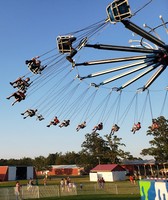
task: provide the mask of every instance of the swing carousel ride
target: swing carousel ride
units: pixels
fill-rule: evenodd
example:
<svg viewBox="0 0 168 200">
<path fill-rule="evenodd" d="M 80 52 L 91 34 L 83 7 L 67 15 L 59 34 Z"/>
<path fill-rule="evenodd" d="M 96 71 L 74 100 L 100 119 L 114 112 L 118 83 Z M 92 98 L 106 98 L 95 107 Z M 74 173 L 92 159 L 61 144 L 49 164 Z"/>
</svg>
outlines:
<svg viewBox="0 0 168 200">
<path fill-rule="evenodd" d="M 79 122 L 75 125 L 77 133 L 80 129 L 88 128 L 90 132 L 99 131 L 103 129 L 107 124 L 112 124 L 109 128 L 110 134 L 114 134 L 120 130 L 129 112 L 133 117 L 133 126 L 131 130 L 133 134 L 143 126 L 144 115 L 150 112 L 151 121 L 153 128 L 157 128 L 156 116 L 153 116 L 151 99 L 153 94 L 150 88 L 162 75 L 166 71 L 168 63 L 168 46 L 161 38 L 161 34 L 168 34 L 167 23 L 160 14 L 159 24 L 153 28 L 144 23 L 143 28 L 130 21 L 136 14 L 153 1 L 151 0 L 133 14 L 128 0 L 115 0 L 106 7 L 107 18 L 77 31 L 66 34 L 60 35 L 56 37 L 56 47 L 39 56 L 34 57 L 24 62 L 29 72 L 10 83 L 16 91 L 6 99 L 14 98 L 13 105 L 24 100 L 33 103 L 21 113 L 24 119 L 28 117 L 34 117 L 39 121 L 47 121 L 45 126 L 49 128 L 55 126 L 58 128 L 67 127 L 72 124 Z M 97 35 L 100 35 L 107 26 L 112 25 L 115 30 L 117 24 L 123 27 L 123 31 L 129 31 L 135 39 L 129 39 L 129 46 L 124 46 L 109 44 L 91 43 Z M 86 61 L 87 57 L 92 57 L 92 51 L 97 51 L 97 55 L 101 58 L 102 51 L 107 51 L 106 58 Z M 164 114 L 168 88 L 165 85 L 163 102 L 158 116 Z M 140 95 L 145 96 L 144 103 L 141 99 L 138 105 Z M 32 101 L 34 96 L 39 97 L 36 102 Z M 125 93 L 129 93 L 129 98 L 125 97 Z M 90 55 L 85 57 L 82 55 L 87 55 L 88 50 Z M 133 90 L 134 86 L 138 88 Z M 107 58 L 110 54 L 111 58 Z M 140 114 L 137 113 L 140 109 Z"/>
</svg>

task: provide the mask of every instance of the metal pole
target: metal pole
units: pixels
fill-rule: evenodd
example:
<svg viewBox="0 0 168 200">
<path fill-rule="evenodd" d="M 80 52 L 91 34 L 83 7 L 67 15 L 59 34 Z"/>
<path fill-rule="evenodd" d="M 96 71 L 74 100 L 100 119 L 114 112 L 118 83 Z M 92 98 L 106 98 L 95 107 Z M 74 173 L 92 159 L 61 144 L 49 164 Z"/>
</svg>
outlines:
<svg viewBox="0 0 168 200">
<path fill-rule="evenodd" d="M 106 70 L 93 73 L 83 77 L 78 77 L 82 80 L 83 79 L 90 78 L 106 74 L 118 71 L 129 68 L 144 64 L 145 63 L 152 63 L 151 60 L 143 60 L 138 62 L 137 62 L 121 66 L 114 68 L 113 68 Z"/>
<path fill-rule="evenodd" d="M 135 47 L 119 46 L 112 45 L 98 44 L 86 44 L 85 47 L 90 47 L 98 49 L 107 50 L 123 51 L 129 52 L 133 52 L 146 53 L 158 53 L 162 51 L 153 49 L 141 48 Z"/>
<path fill-rule="evenodd" d="M 167 45 L 162 41 L 157 38 L 148 32 L 144 30 L 130 21 L 126 20 L 122 20 L 124 21 L 120 21 L 125 25 L 125 27 L 128 29 L 134 32 L 144 38 L 160 47 L 161 47 L 165 49 L 167 49 Z"/>
<path fill-rule="evenodd" d="M 143 69 L 151 65 L 152 63 L 149 64 L 148 65 L 146 64 L 142 65 L 136 68 L 123 73 L 115 76 L 106 80 L 105 80 L 96 86 L 104 85 L 116 80 L 128 75 Z"/>
<path fill-rule="evenodd" d="M 158 77 L 166 68 L 166 66 L 165 65 L 161 65 L 159 68 L 153 75 L 146 83 L 143 88 L 143 90 L 147 89 Z"/>
<path fill-rule="evenodd" d="M 161 64 L 156 64 L 152 66 L 151 67 L 140 74 L 139 74 L 135 77 L 124 84 L 120 87 L 120 90 L 126 87 L 139 79 L 153 70 Z M 144 88 L 143 89 L 144 91 Z"/>
<path fill-rule="evenodd" d="M 145 164 L 144 165 L 144 172 L 145 178 L 147 176 Z"/>
<path fill-rule="evenodd" d="M 91 61 L 80 63 L 75 63 L 74 67 L 75 66 L 84 66 L 91 65 L 106 64 L 110 63 L 123 62 L 129 61 L 140 60 L 150 58 L 151 58 L 155 59 L 153 58 L 157 56 L 153 54 L 151 55 L 137 56 L 125 57 L 117 58 L 102 60 Z"/>
</svg>

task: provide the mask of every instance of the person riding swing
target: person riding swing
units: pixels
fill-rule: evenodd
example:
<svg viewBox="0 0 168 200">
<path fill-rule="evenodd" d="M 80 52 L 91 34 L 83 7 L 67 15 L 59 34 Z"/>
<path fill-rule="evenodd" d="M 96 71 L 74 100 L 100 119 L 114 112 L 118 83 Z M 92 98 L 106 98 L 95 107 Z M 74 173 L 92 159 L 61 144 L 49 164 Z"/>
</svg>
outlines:
<svg viewBox="0 0 168 200">
<path fill-rule="evenodd" d="M 84 121 L 84 122 L 78 125 L 76 129 L 77 133 L 80 129 L 84 129 L 86 126 L 86 121 Z"/>
<path fill-rule="evenodd" d="M 116 124 L 115 123 L 112 127 L 110 134 L 112 134 L 112 135 L 120 129 L 120 127 Z"/>
<path fill-rule="evenodd" d="M 50 123 L 46 126 L 49 127 L 52 125 L 53 125 L 55 126 L 61 122 L 59 120 L 56 115 L 52 121 L 50 121 Z"/>
<path fill-rule="evenodd" d="M 132 128 L 131 133 L 132 131 L 134 135 L 135 133 L 135 132 L 141 129 L 141 123 L 139 121 L 136 125 L 135 123 L 134 126 Z"/>
<path fill-rule="evenodd" d="M 94 132 L 98 130 L 102 130 L 103 128 L 103 123 L 102 122 L 97 125 L 93 127 L 95 128 L 92 129 L 93 132 L 94 130 Z"/>
<path fill-rule="evenodd" d="M 33 57 L 31 60 L 27 60 L 26 59 L 25 64 L 28 65 L 28 69 L 29 68 L 32 73 L 33 71 L 33 74 L 41 74 L 41 73 L 47 66 L 48 65 L 43 66 L 42 67 L 41 62 L 42 61 L 38 60 L 39 56 L 35 56 L 37 57 Z"/>
</svg>

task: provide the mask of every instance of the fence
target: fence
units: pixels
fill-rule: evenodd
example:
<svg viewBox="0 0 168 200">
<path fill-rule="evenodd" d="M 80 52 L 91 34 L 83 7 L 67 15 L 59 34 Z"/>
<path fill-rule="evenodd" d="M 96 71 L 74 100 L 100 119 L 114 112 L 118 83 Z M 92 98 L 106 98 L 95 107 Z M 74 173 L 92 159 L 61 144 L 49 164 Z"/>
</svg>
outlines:
<svg viewBox="0 0 168 200">
<path fill-rule="evenodd" d="M 17 200 L 24 199 L 42 198 L 47 197 L 56 197 L 72 195 L 101 194 L 139 194 L 139 189 L 138 185 L 128 186 L 121 186 L 116 184 L 110 183 L 106 183 L 104 187 L 105 188 L 101 188 L 97 185 L 99 184 L 92 183 L 88 184 L 80 185 L 72 185 L 71 187 L 67 187 L 61 188 L 60 186 L 56 185 L 36 186 L 26 187 L 28 186 L 22 186 L 21 192 Z M 6 188 L 0 188 L 0 200 L 16 200 L 15 188 L 13 187 L 10 187 Z"/>
</svg>

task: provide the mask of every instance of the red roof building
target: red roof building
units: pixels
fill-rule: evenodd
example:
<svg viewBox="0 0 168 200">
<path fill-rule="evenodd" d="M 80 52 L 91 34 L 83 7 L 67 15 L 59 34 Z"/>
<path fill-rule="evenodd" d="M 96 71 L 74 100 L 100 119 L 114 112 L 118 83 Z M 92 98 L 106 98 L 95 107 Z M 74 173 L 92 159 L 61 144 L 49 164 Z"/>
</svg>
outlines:
<svg viewBox="0 0 168 200">
<path fill-rule="evenodd" d="M 122 166 L 115 164 L 102 164 L 98 165 L 94 168 L 91 170 L 90 171 L 90 181 L 97 181 L 98 179 L 103 177 L 103 179 L 107 182 L 111 182 L 121 180 L 125 180 L 126 176 L 126 171 Z"/>
<path fill-rule="evenodd" d="M 46 174 L 50 176 L 55 175 L 68 175 L 66 176 L 75 175 L 81 175 L 81 172 L 85 169 L 82 167 L 80 167 L 74 164 L 75 165 L 51 165 L 51 166 L 50 170 L 44 171 L 38 171 L 37 174 L 39 175 L 44 174 L 42 175 Z"/>
<path fill-rule="evenodd" d="M 97 171 L 95 172 L 100 171 L 108 171 L 106 172 L 111 171 L 125 171 L 125 169 L 119 165 L 115 164 L 102 164 L 98 165 L 90 171 L 93 172 L 94 172 Z"/>
</svg>

